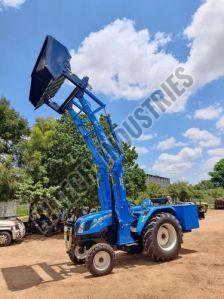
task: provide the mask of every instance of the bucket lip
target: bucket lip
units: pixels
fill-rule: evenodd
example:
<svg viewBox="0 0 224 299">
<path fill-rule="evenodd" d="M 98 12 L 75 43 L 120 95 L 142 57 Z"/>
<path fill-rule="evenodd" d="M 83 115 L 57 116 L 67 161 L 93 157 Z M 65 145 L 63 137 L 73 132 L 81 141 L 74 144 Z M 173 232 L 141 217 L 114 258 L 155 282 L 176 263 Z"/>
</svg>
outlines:
<svg viewBox="0 0 224 299">
<path fill-rule="evenodd" d="M 45 39 L 40 52 L 37 59 L 32 72 L 31 75 L 31 77 L 35 74 L 37 66 L 38 66 L 39 62 L 40 59 L 45 49 L 47 43 L 51 40 L 53 40 L 53 37 L 49 35 L 47 35 Z"/>
<path fill-rule="evenodd" d="M 60 44 L 63 48 L 67 50 L 69 59 L 71 59 L 71 55 L 66 47 L 60 42 L 50 35 L 47 35 L 45 39 L 40 52 L 37 59 L 32 72 L 31 74 L 31 78 L 34 74 L 35 76 L 37 66 L 38 66 L 40 58 L 41 58 L 43 53 L 46 48 L 46 44 L 50 44 L 54 41 Z"/>
</svg>

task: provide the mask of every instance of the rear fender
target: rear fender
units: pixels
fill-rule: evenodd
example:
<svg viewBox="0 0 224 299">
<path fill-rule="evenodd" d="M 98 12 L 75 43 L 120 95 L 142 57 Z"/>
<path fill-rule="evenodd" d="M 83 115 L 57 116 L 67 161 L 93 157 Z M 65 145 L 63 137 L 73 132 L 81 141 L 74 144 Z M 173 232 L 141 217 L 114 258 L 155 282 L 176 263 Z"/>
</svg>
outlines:
<svg viewBox="0 0 224 299">
<path fill-rule="evenodd" d="M 169 206 L 170 207 L 163 207 L 159 206 L 161 207 L 153 207 L 149 209 L 151 210 L 144 210 L 139 218 L 138 223 L 136 229 L 136 233 L 137 235 L 141 235 L 143 230 L 145 227 L 147 223 L 153 216 L 154 215 L 158 213 L 165 212 L 169 213 L 175 216 L 176 216 L 176 212 L 174 208 Z"/>
</svg>

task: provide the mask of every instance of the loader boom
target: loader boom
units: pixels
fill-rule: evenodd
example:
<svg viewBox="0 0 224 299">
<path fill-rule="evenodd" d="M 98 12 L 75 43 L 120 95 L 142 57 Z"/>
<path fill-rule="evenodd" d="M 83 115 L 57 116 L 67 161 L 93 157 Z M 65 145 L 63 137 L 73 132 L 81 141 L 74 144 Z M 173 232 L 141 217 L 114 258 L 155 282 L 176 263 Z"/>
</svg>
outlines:
<svg viewBox="0 0 224 299">
<path fill-rule="evenodd" d="M 132 244 L 134 241 L 131 235 L 130 227 L 132 218 L 129 203 L 126 197 L 126 190 L 123 175 L 123 156 L 110 120 L 108 115 L 106 116 L 113 140 L 113 145 L 110 141 L 96 114 L 100 110 L 105 109 L 105 105 L 88 88 L 88 76 L 81 79 L 77 76 L 71 73 L 69 61 L 70 55 L 66 48 L 57 41 L 48 35 L 40 54 L 32 74 L 32 79 L 30 96 L 30 100 L 36 109 L 44 103 L 60 114 L 68 112 L 83 138 L 93 156 L 95 164 L 98 166 L 98 192 L 100 205 L 102 210 L 112 210 L 114 222 L 116 229 L 117 244 Z M 52 100 L 66 78 L 74 85 L 74 89 L 61 106 Z M 86 118 L 90 122 L 92 129 L 88 131 L 85 125 Z M 90 103 L 91 99 L 98 108 L 92 110 Z M 78 113 L 75 107 L 79 109 Z M 83 119 L 82 115 L 86 116 Z"/>
</svg>

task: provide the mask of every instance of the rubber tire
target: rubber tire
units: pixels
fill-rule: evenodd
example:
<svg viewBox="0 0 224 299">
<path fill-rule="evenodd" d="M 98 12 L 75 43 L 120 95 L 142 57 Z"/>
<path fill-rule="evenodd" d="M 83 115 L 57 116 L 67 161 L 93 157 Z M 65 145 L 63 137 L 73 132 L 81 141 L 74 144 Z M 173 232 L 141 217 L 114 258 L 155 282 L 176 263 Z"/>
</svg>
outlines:
<svg viewBox="0 0 224 299">
<path fill-rule="evenodd" d="M 0 231 L 0 235 L 4 235 L 7 239 L 6 245 L 5 243 L 4 245 L 2 244 L 3 245 L 0 244 L 1 247 L 9 246 L 10 245 L 12 241 L 12 237 L 10 233 L 8 232 L 3 232 L 5 231 L 1 232 Z"/>
<path fill-rule="evenodd" d="M 115 253 L 113 249 L 109 244 L 105 243 L 100 243 L 93 245 L 89 250 L 87 254 L 86 261 L 86 266 L 89 272 L 94 276 L 100 276 L 107 275 L 111 273 L 115 265 Z M 95 254 L 101 251 L 105 251 L 110 254 L 111 260 L 111 261 L 108 268 L 105 270 L 104 271 L 100 271 L 94 267 L 93 261 Z"/>
<path fill-rule="evenodd" d="M 164 213 L 159 213 L 152 217 L 146 226 L 143 233 L 143 244 L 145 252 L 155 261 L 159 262 L 163 262 L 167 261 L 172 260 L 178 257 L 180 249 L 181 249 L 182 237 L 182 229 L 178 220 L 172 214 L 163 212 Z M 168 252 L 162 249 L 159 245 L 157 239 L 157 233 L 160 227 L 160 226 L 165 223 L 170 223 L 174 227 L 177 234 L 177 240 L 176 244 L 174 248 Z"/>
<path fill-rule="evenodd" d="M 72 263 L 76 265 L 80 265 L 85 264 L 85 259 L 78 259 L 75 255 L 75 248 L 74 246 L 68 254 L 70 259 Z"/>
</svg>

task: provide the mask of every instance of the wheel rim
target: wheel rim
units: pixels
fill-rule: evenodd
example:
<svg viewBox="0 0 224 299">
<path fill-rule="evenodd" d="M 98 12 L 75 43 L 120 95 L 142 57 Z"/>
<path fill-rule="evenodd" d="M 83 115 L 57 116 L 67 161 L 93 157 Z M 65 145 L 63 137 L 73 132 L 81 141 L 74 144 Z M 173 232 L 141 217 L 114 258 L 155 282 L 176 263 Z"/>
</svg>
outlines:
<svg viewBox="0 0 224 299">
<path fill-rule="evenodd" d="M 109 253 L 105 251 L 100 251 L 96 253 L 93 259 L 93 264 L 95 268 L 99 271 L 105 271 L 109 266 L 111 262 L 111 258 Z"/>
<path fill-rule="evenodd" d="M 173 225 L 169 223 L 165 223 L 160 226 L 160 227 L 157 234 L 157 238 L 158 244 L 160 248 L 166 251 L 168 251 L 172 250 L 175 246 L 177 242 L 177 234 L 175 229 Z"/>
<path fill-rule="evenodd" d="M 6 245 L 8 241 L 7 236 L 3 235 L 0 235 L 0 245 Z"/>
<path fill-rule="evenodd" d="M 74 252 L 77 259 L 81 260 L 86 258 L 86 247 L 78 246 L 79 245 L 75 246 Z"/>
</svg>

